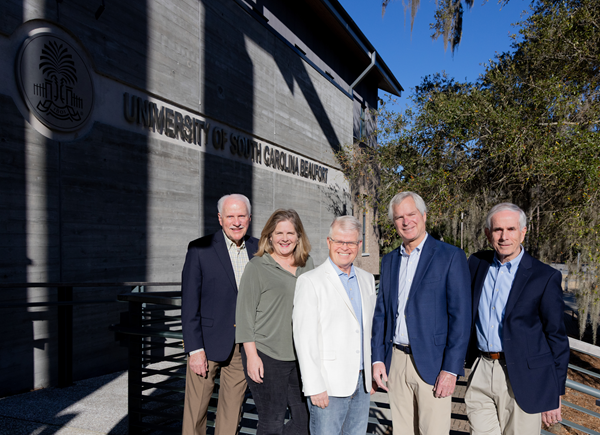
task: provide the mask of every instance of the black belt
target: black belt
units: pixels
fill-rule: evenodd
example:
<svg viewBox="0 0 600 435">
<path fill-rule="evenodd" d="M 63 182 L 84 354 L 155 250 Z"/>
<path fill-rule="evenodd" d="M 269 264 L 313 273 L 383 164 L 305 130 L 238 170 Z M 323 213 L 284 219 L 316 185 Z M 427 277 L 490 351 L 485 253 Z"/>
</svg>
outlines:
<svg viewBox="0 0 600 435">
<path fill-rule="evenodd" d="M 485 358 L 487 359 L 498 360 L 503 360 L 505 359 L 505 355 L 504 352 L 485 352 L 481 351 L 481 355 Z"/>
<path fill-rule="evenodd" d="M 410 345 L 402 345 L 394 343 L 393 346 L 397 349 L 405 353 L 406 354 L 412 354 L 412 351 Z"/>
</svg>

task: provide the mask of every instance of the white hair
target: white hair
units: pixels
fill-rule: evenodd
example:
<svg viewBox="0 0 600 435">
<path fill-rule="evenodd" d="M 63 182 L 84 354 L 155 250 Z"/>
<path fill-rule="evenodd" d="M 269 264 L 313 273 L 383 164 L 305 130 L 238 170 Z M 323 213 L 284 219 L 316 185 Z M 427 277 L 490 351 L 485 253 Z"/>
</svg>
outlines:
<svg viewBox="0 0 600 435">
<path fill-rule="evenodd" d="M 225 195 L 220 198 L 217 204 L 218 212 L 220 214 L 222 214 L 223 208 L 224 203 L 229 199 L 232 199 L 244 202 L 246 206 L 248 214 L 249 215 L 251 215 L 251 205 L 249 200 L 245 195 L 239 194 L 228 194 L 230 195 Z"/>
<path fill-rule="evenodd" d="M 335 218 L 330 227 L 328 236 L 331 240 L 334 227 L 338 227 L 342 231 L 356 231 L 358 235 L 358 241 L 362 240 L 362 229 L 361 225 L 359 221 L 356 217 L 349 215 L 344 216 L 340 216 Z"/>
<path fill-rule="evenodd" d="M 394 207 L 398 205 L 408 197 L 410 197 L 414 200 L 417 210 L 424 216 L 427 212 L 427 208 L 425 203 L 421 196 L 414 192 L 408 191 L 404 191 L 406 192 L 401 192 L 395 195 L 390 202 L 388 210 L 388 216 L 391 221 L 393 221 L 394 215 Z"/>
<path fill-rule="evenodd" d="M 491 229 L 491 223 L 493 215 L 499 212 L 504 211 L 511 211 L 519 213 L 519 225 L 520 229 L 526 228 L 526 214 L 521 208 L 514 204 L 510 203 L 501 203 L 494 206 L 489 212 L 486 217 L 485 226 L 486 229 Z"/>
</svg>

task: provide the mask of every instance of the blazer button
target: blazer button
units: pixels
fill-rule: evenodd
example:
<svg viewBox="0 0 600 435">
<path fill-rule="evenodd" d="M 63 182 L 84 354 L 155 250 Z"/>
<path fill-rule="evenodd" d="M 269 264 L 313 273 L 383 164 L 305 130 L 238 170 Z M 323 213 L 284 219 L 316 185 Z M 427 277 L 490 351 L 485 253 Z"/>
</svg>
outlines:
<svg viewBox="0 0 600 435">
<path fill-rule="evenodd" d="M 236 327 L 236 324 L 232 325 L 235 327 Z"/>
</svg>

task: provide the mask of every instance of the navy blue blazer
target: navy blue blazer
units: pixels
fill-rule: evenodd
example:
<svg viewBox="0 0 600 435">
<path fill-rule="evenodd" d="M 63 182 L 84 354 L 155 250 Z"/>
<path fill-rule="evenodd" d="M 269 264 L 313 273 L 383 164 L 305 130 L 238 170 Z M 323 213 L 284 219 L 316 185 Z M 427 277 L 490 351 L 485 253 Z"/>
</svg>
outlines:
<svg viewBox="0 0 600 435">
<path fill-rule="evenodd" d="M 532 257 L 525 251 L 520 263 L 505 307 L 502 342 L 508 376 L 518 405 L 527 413 L 538 413 L 559 408 L 559 395 L 564 395 L 570 351 L 563 317 L 564 306 L 560 272 Z M 474 326 L 477 318 L 479 302 L 486 276 L 494 257 L 494 250 L 479 251 L 470 257 L 468 262 L 472 280 L 473 306 L 472 318 Z M 473 333 L 468 355 L 474 355 L 477 351 L 477 338 Z"/>
<path fill-rule="evenodd" d="M 181 311 L 184 342 L 186 352 L 204 348 L 208 360 L 215 361 L 224 361 L 228 359 L 234 347 L 235 341 L 235 317 L 237 296 L 238 290 L 223 231 L 219 230 L 215 233 L 190 242 L 182 273 L 182 307 Z M 248 256 L 251 260 L 258 248 L 258 239 L 246 235 L 245 240 Z"/>
<path fill-rule="evenodd" d="M 435 240 L 432 236 L 427 236 L 410 291 L 405 311 L 408 333 L 416 367 L 421 379 L 433 386 L 441 369 L 461 376 L 464 372 L 464 363 L 471 327 L 471 304 L 468 267 L 465 254 L 460 248 Z M 400 247 L 382 258 L 380 284 L 373 322 L 372 345 L 372 360 L 385 362 L 387 373 L 390 367 L 398 306 L 399 273 L 401 258 Z"/>
</svg>

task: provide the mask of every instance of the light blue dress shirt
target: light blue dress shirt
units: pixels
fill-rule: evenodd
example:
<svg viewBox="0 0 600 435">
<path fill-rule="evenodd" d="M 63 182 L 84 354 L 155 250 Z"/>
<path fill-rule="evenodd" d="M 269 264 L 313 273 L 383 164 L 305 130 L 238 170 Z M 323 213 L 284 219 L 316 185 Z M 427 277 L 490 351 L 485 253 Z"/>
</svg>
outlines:
<svg viewBox="0 0 600 435">
<path fill-rule="evenodd" d="M 362 318 L 362 301 L 357 278 L 355 272 L 354 266 L 352 265 L 349 275 L 340 270 L 333 262 L 330 257 L 329 260 L 337 273 L 346 292 L 350 300 L 359 324 L 360 340 L 360 370 L 364 369 L 364 351 L 363 347 L 364 339 L 363 323 Z"/>
<path fill-rule="evenodd" d="M 476 323 L 476 331 L 479 350 L 486 352 L 503 352 L 502 340 L 503 334 L 503 322 L 506 305 L 515 276 L 524 253 L 524 249 L 521 245 L 521 252 L 517 257 L 507 263 L 501 264 L 495 256 L 486 276 L 478 306 L 478 315 Z"/>
<path fill-rule="evenodd" d="M 424 244 L 427 239 L 428 233 L 419 245 L 412 251 L 410 255 L 405 252 L 404 243 L 400 247 L 401 259 L 399 272 L 398 309 L 396 320 L 396 328 L 393 342 L 402 345 L 408 345 L 410 344 L 405 317 L 405 310 L 410 291 L 419 262 Z"/>
</svg>

